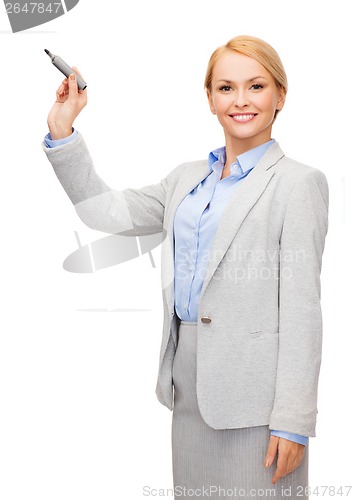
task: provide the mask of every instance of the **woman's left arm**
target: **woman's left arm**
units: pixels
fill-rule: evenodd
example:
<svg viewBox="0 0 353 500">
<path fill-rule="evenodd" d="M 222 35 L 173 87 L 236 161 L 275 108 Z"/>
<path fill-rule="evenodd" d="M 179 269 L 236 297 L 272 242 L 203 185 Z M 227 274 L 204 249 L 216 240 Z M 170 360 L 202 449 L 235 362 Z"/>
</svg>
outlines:
<svg viewBox="0 0 353 500">
<path fill-rule="evenodd" d="M 318 169 L 311 168 L 295 183 L 288 201 L 280 241 L 279 313 L 279 346 L 274 404 L 270 419 L 269 429 L 280 429 L 288 432 L 315 437 L 317 408 L 318 381 L 321 362 L 322 339 L 321 285 L 320 278 L 322 258 L 328 226 L 329 191 L 326 176 Z M 294 465 L 305 450 L 305 446 L 271 435 L 269 447 L 279 447 L 279 466 L 288 473 L 288 467 L 282 467 L 285 463 Z"/>
</svg>

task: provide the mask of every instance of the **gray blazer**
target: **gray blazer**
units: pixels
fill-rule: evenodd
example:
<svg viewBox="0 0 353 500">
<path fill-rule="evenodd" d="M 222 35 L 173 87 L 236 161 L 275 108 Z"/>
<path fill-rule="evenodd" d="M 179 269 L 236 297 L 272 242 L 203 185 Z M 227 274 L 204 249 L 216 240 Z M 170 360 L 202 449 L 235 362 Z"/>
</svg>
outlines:
<svg viewBox="0 0 353 500">
<path fill-rule="evenodd" d="M 322 326 L 320 273 L 328 223 L 329 192 L 326 177 L 322 171 L 287 158 L 276 141 L 243 181 L 223 212 L 213 243 L 209 262 L 200 297 L 197 330 L 197 396 L 201 414 L 205 422 L 214 429 L 224 429 L 266 425 L 270 428 L 315 437 L 318 385 L 322 348 Z M 80 134 L 73 141 L 52 149 L 42 146 L 58 178 L 83 222 L 91 228 L 112 234 L 134 228 L 137 234 L 166 230 L 167 234 L 162 244 L 161 272 L 164 319 L 156 393 L 160 402 L 172 411 L 174 406 L 172 366 L 177 343 L 179 320 L 174 311 L 174 290 L 173 219 L 179 203 L 209 173 L 207 160 L 190 162 L 179 165 L 158 183 L 135 189 L 113 190 L 98 176 L 83 138 Z"/>
</svg>

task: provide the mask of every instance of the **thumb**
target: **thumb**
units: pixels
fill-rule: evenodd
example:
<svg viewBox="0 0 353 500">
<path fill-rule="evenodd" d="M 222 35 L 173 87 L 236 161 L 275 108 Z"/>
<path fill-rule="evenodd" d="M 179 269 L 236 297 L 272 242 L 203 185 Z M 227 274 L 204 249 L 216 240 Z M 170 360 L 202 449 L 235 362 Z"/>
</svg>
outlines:
<svg viewBox="0 0 353 500">
<path fill-rule="evenodd" d="M 265 459 L 264 464 L 265 467 L 269 467 L 273 462 L 276 456 L 279 441 L 280 437 L 271 435 Z"/>
<path fill-rule="evenodd" d="M 71 73 L 69 76 L 68 80 L 69 88 L 69 98 L 67 98 L 71 101 L 76 100 L 78 95 L 78 89 L 77 82 L 75 74 Z"/>
</svg>

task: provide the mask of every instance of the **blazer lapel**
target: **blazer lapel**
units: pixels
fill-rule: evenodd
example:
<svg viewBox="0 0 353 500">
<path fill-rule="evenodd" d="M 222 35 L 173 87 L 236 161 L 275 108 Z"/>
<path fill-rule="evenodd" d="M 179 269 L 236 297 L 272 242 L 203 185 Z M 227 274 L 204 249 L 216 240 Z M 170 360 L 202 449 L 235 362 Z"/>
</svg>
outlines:
<svg viewBox="0 0 353 500">
<path fill-rule="evenodd" d="M 239 229 L 246 216 L 266 188 L 275 171 L 272 167 L 285 155 L 276 141 L 265 153 L 261 159 L 246 178 L 242 180 L 236 192 L 224 209 L 210 251 L 210 257 L 200 296 L 200 300 L 213 275 Z M 174 314 L 174 240 L 173 229 L 175 213 L 182 200 L 205 178 L 209 171 L 208 162 L 204 160 L 199 162 L 192 162 L 177 184 L 172 197 L 166 217 L 166 225 L 167 235 L 162 248 L 162 256 L 163 260 L 162 277 L 163 288 L 165 289 L 167 305 L 170 313 Z"/>
</svg>

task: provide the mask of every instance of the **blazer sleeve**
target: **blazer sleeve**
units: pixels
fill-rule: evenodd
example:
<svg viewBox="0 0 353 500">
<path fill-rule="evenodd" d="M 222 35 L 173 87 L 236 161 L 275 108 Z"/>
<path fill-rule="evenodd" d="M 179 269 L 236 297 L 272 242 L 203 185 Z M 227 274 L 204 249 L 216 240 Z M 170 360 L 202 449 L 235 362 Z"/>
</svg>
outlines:
<svg viewBox="0 0 353 500">
<path fill-rule="evenodd" d="M 177 167 L 158 183 L 145 186 L 139 189 L 129 188 L 122 190 L 115 190 L 108 186 L 95 170 L 92 159 L 82 135 L 78 133 L 75 139 L 65 144 L 49 149 L 43 142 L 42 147 L 53 168 L 56 175 L 65 191 L 73 204 L 78 215 L 87 226 L 93 229 L 113 234 L 133 229 L 135 235 L 141 235 L 158 232 L 162 232 L 168 185 L 173 175 L 178 175 L 182 165 Z"/>
<path fill-rule="evenodd" d="M 320 277 L 325 240 L 328 229 L 329 192 L 326 177 L 320 170 L 312 168 L 297 181 L 290 195 L 286 210 L 280 239 L 279 288 L 279 346 L 274 403 L 269 428 L 314 437 L 316 424 L 318 384 L 322 349 L 322 333 L 321 290 Z"/>
</svg>

